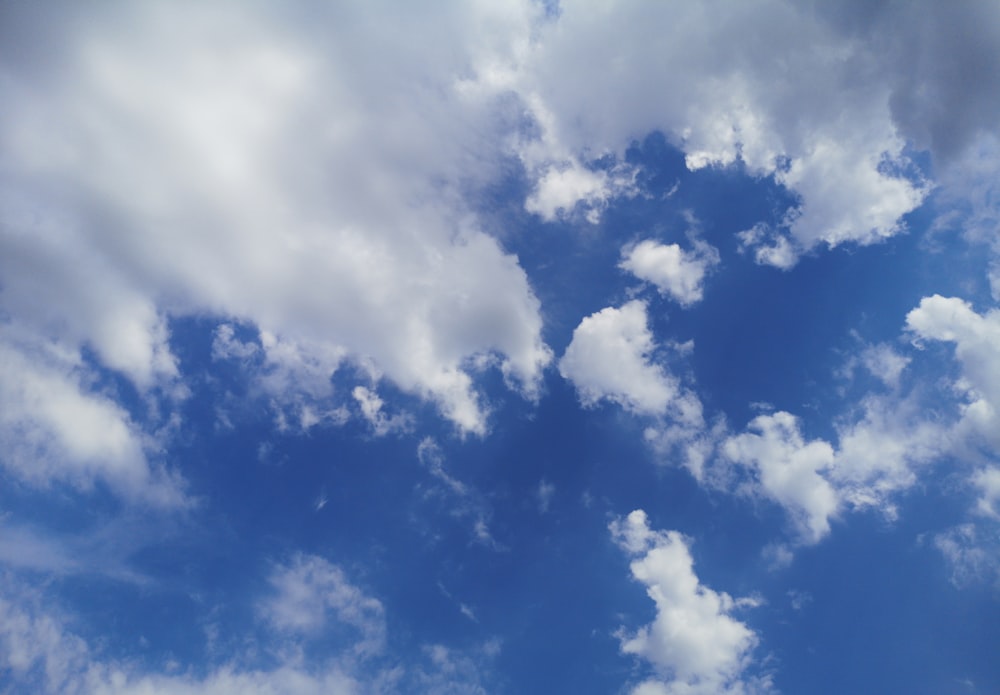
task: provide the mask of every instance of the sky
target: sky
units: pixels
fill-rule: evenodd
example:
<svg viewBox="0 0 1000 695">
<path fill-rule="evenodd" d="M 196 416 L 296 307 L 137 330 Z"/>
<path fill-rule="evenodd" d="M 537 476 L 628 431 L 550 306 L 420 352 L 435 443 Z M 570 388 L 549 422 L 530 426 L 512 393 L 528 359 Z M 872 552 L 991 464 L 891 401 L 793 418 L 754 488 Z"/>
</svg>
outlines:
<svg viewBox="0 0 1000 695">
<path fill-rule="evenodd" d="M 80 695 L 535 694 L 725 695 L 1000 693 L 1000 3 L 572 0 L 393 2 L 161 1 L 85 3 L 0 1 L 0 694 Z"/>
</svg>

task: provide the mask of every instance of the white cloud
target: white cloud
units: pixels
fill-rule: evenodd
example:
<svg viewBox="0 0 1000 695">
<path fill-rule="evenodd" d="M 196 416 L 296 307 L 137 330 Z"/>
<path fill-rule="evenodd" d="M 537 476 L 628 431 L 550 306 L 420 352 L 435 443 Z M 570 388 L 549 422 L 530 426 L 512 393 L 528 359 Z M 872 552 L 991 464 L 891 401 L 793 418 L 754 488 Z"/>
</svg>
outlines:
<svg viewBox="0 0 1000 695">
<path fill-rule="evenodd" d="M 21 480 L 43 488 L 54 482 L 68 483 L 86 491 L 99 481 L 131 501 L 169 507 L 185 504 L 181 482 L 148 459 L 147 452 L 156 452 L 156 443 L 138 428 L 125 410 L 106 395 L 96 391 L 90 384 L 86 366 L 78 352 L 53 343 L 30 343 L 12 338 L 10 329 L 0 332 L 0 444 L 3 450 L 0 463 Z"/>
<path fill-rule="evenodd" d="M 956 432 L 958 439 L 973 448 L 977 445 L 984 446 L 995 453 L 1000 451 L 1000 310 L 993 309 L 981 315 L 975 312 L 969 303 L 957 298 L 947 298 L 936 295 L 921 300 L 920 305 L 906 316 L 907 327 L 920 340 L 934 340 L 954 343 L 956 356 L 962 367 L 962 378 L 955 383 L 955 388 L 965 396 L 967 402 L 963 405 L 961 421 Z"/>
<path fill-rule="evenodd" d="M 620 267 L 630 272 L 638 278 L 654 284 L 662 295 L 668 295 L 683 306 L 688 307 L 701 300 L 703 295 L 703 283 L 707 272 L 719 262 L 718 250 L 703 242 L 696 242 L 694 251 L 683 251 L 678 244 L 661 244 L 652 240 L 645 240 L 635 245 L 623 249 Z"/>
<path fill-rule="evenodd" d="M 536 187 L 525 202 L 525 209 L 540 216 L 547 221 L 570 217 L 576 209 L 585 210 L 585 218 L 594 225 L 598 222 L 602 211 L 612 197 L 635 194 L 634 176 L 627 171 L 609 172 L 591 170 L 573 160 L 561 166 L 551 165 L 541 174 Z"/>
<path fill-rule="evenodd" d="M 645 512 L 636 509 L 624 519 L 613 520 L 610 527 L 613 537 L 634 559 L 631 564 L 632 576 L 647 587 L 647 593 L 656 605 L 656 616 L 653 622 L 631 635 L 622 635 L 622 652 L 641 657 L 655 668 L 658 678 L 645 681 L 632 690 L 633 694 L 707 695 L 725 693 L 733 695 L 766 690 L 766 683 L 743 677 L 750 662 L 750 653 L 759 640 L 754 632 L 731 615 L 737 606 L 748 602 L 735 600 L 725 592 L 717 592 L 701 584 L 693 568 L 693 561 L 685 538 L 676 531 L 654 531 L 649 528 Z"/>
<path fill-rule="evenodd" d="M 609 307 L 584 318 L 575 330 L 571 341 L 559 363 L 560 374 L 573 383 L 583 404 L 589 407 L 607 399 L 634 413 L 652 415 L 666 414 L 668 410 L 675 411 L 680 420 L 700 422 L 701 408 L 695 396 L 681 389 L 678 380 L 652 359 L 657 346 L 647 324 L 646 306 L 642 301 L 634 300 L 619 308 Z"/>
<path fill-rule="evenodd" d="M 854 419 L 837 424 L 839 438 L 835 465 L 830 468 L 828 476 L 845 502 L 857 508 L 876 507 L 891 519 L 897 515 L 893 494 L 915 485 L 920 471 L 948 451 L 951 440 L 949 427 L 932 416 L 925 405 L 912 394 L 904 397 L 893 394 L 888 396 L 867 396 L 862 399 Z"/>
<path fill-rule="evenodd" d="M 592 158 L 610 153 L 622 162 L 625 148 L 648 133 L 659 129 L 684 150 L 689 169 L 744 162 L 753 174 L 771 175 L 801 198 L 801 205 L 775 233 L 773 243 L 758 248 L 757 260 L 789 268 L 801 253 L 822 244 L 873 243 L 901 231 L 901 217 L 922 203 L 927 187 L 895 172 L 907 169 L 906 142 L 889 99 L 901 84 L 920 85 L 923 74 L 912 75 L 912 65 L 866 47 L 815 7 L 772 0 L 648 6 L 645 2 L 621 0 L 597 5 L 581 1 L 560 2 L 558 18 L 544 25 L 514 79 L 542 132 L 538 140 L 528 143 L 529 161 L 572 162 L 584 152 Z M 879 31 L 906 42 L 911 25 L 885 22 Z M 579 189 L 581 199 L 595 198 L 594 185 Z M 921 14 L 915 9 L 901 12 L 911 19 Z"/>
<path fill-rule="evenodd" d="M 354 648 L 357 654 L 372 654 L 382 649 L 385 638 L 385 620 L 383 605 L 349 582 L 340 568 L 317 556 L 299 554 L 286 565 L 275 567 L 269 579 L 274 594 L 258 606 L 261 616 L 277 629 L 293 634 L 316 637 L 328 626 L 328 614 L 337 622 L 351 626 L 359 633 Z"/>
<path fill-rule="evenodd" d="M 798 420 L 786 411 L 756 417 L 748 425 L 747 432 L 727 438 L 720 448 L 725 457 L 750 469 L 754 473 L 756 489 L 763 495 L 784 507 L 790 514 L 800 536 L 806 542 L 817 542 L 829 532 L 829 520 L 837 513 L 840 503 L 837 492 L 824 475 L 834 465 L 835 455 L 831 445 L 821 440 L 805 441 L 800 433 Z"/>
<path fill-rule="evenodd" d="M 30 316 L 36 331 L 57 326 L 70 343 L 94 345 L 102 362 L 143 385 L 173 375 L 164 317 L 208 313 L 248 323 L 331 372 L 344 356 L 370 361 L 401 388 L 438 403 L 442 413 L 464 432 L 485 432 L 485 410 L 464 365 L 474 355 L 495 354 L 509 384 L 531 398 L 550 355 L 540 338 L 539 306 L 517 261 L 479 229 L 462 202 L 462 189 L 491 178 L 504 156 L 501 139 L 483 135 L 504 127 L 504 108 L 492 95 L 460 90 L 457 83 L 478 65 L 505 60 L 515 37 L 527 35 L 534 11 L 527 5 L 450 7 L 439 12 L 395 11 L 369 24 L 367 13 L 329 7 L 326 21 L 298 22 L 294 13 L 246 6 L 153 3 L 118 13 L 96 13 L 83 23 L 69 15 L 50 25 L 29 27 L 62 46 L 51 62 L 14 64 L 3 86 L 4 101 L 18 104 L 0 123 L 0 141 L 10 156 L 3 180 L 4 197 L 21 201 L 13 219 L 5 219 L 2 309 L 17 316 Z M 315 32 L 322 23 L 337 36 Z"/>
</svg>

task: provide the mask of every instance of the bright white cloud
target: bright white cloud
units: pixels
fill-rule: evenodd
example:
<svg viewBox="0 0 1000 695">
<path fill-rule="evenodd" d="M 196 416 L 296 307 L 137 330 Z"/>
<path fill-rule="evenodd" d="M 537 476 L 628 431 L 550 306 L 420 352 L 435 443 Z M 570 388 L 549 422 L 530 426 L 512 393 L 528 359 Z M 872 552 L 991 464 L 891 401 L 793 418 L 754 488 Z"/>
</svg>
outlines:
<svg viewBox="0 0 1000 695">
<path fill-rule="evenodd" d="M 646 586 L 648 595 L 656 604 L 656 616 L 653 622 L 634 633 L 622 637 L 622 652 L 643 658 L 655 668 L 658 678 L 645 681 L 632 690 L 633 695 L 652 695 L 658 693 L 674 695 L 742 694 L 766 689 L 766 685 L 743 677 L 750 662 L 750 653 L 759 640 L 754 632 L 731 615 L 738 605 L 755 602 L 746 600 L 737 601 L 724 592 L 717 592 L 701 584 L 693 568 L 693 561 L 685 538 L 677 531 L 655 531 L 650 529 L 645 512 L 637 509 L 624 518 L 612 521 L 610 530 L 617 543 L 632 556 L 631 570 L 634 578 Z"/>
<path fill-rule="evenodd" d="M 695 243 L 694 251 L 685 251 L 677 244 L 661 244 L 653 240 L 645 240 L 623 250 L 620 267 L 630 272 L 638 278 L 651 283 L 656 286 L 662 295 L 668 295 L 683 306 L 688 307 L 700 301 L 703 295 L 703 282 L 708 271 L 719 262 L 718 250 L 703 242 Z"/>
<path fill-rule="evenodd" d="M 976 313 L 968 302 L 957 298 L 947 298 L 935 295 L 921 300 L 920 305 L 906 316 L 907 327 L 920 340 L 934 340 L 954 343 L 956 356 L 962 367 L 962 378 L 955 383 L 955 388 L 966 396 L 967 403 L 963 406 L 961 422 L 956 433 L 959 440 L 973 446 L 984 445 L 993 452 L 1000 452 L 1000 310 L 994 309 L 982 314 Z"/>
<path fill-rule="evenodd" d="M 722 445 L 721 450 L 725 457 L 750 469 L 754 475 L 757 488 L 762 495 L 778 503 L 788 511 L 800 535 L 805 542 L 817 542 L 830 531 L 829 520 L 837 513 L 840 502 L 836 490 L 823 475 L 834 465 L 835 455 L 831 444 L 821 440 L 805 441 L 800 433 L 798 420 L 787 412 L 778 412 L 773 414 L 758 416 L 748 424 L 747 432 L 728 438 Z"/>
<path fill-rule="evenodd" d="M 676 410 L 680 419 L 700 422 L 701 410 L 696 397 L 681 389 L 678 380 L 652 359 L 657 346 L 647 323 L 646 306 L 642 301 L 634 300 L 619 308 L 609 307 L 584 318 L 575 330 L 571 341 L 559 363 L 560 375 L 573 382 L 584 406 L 593 406 L 605 398 L 634 413 L 652 415 L 666 414 L 668 410 Z"/>
</svg>

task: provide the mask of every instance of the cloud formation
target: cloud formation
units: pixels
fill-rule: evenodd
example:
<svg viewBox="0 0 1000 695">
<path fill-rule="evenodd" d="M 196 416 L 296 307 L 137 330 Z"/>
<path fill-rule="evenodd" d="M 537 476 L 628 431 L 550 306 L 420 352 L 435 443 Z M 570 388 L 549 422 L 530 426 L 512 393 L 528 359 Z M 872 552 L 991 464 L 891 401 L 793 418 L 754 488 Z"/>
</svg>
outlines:
<svg viewBox="0 0 1000 695">
<path fill-rule="evenodd" d="M 635 655 L 650 663 L 658 674 L 657 678 L 644 681 L 631 691 L 634 695 L 700 695 L 719 694 L 736 695 L 767 690 L 766 682 L 744 677 L 744 673 L 750 664 L 750 653 L 757 643 L 756 633 L 730 614 L 741 604 L 754 604 L 752 600 L 735 600 L 725 592 L 717 592 L 701 584 L 693 568 L 693 561 L 685 538 L 676 531 L 655 531 L 650 529 L 645 511 L 635 510 L 625 518 L 612 521 L 610 528 L 614 540 L 634 558 L 630 566 L 633 577 L 647 587 L 647 593 L 656 605 L 656 617 L 651 624 L 622 637 L 621 648 L 624 653 Z"/>
<path fill-rule="evenodd" d="M 678 380 L 654 360 L 653 354 L 657 346 L 647 323 L 646 304 L 634 299 L 619 308 L 608 307 L 583 319 L 574 331 L 572 339 L 559 363 L 560 374 L 574 384 L 584 406 L 593 406 L 606 399 L 636 414 L 665 415 L 669 411 L 681 421 L 700 422 L 702 408 L 695 395 L 681 388 Z"/>
<path fill-rule="evenodd" d="M 694 251 L 685 251 L 677 244 L 661 244 L 653 240 L 645 240 L 623 250 L 620 267 L 639 278 L 656 286 L 661 295 L 669 296 L 683 306 L 688 307 L 702 300 L 704 279 L 708 271 L 720 262 L 717 250 L 703 242 L 696 242 Z"/>
</svg>

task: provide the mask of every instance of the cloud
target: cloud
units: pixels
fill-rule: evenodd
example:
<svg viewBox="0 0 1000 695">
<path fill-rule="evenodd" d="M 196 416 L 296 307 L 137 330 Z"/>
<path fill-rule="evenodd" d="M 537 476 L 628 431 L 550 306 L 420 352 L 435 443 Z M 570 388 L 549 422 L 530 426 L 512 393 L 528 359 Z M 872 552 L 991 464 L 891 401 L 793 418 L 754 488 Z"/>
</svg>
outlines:
<svg viewBox="0 0 1000 695">
<path fill-rule="evenodd" d="M 537 38 L 515 72 L 515 84 L 534 116 L 542 135 L 526 144 L 529 161 L 561 163 L 608 156 L 623 162 L 626 148 L 652 131 L 662 131 L 685 152 L 689 169 L 731 165 L 740 160 L 754 175 L 770 176 L 796 194 L 802 203 L 779 222 L 770 242 L 758 248 L 757 260 L 787 268 L 802 254 L 820 245 L 871 244 L 902 231 L 902 217 L 920 205 L 929 189 L 913 170 L 905 151 L 906 139 L 889 101 L 906 77 L 918 90 L 928 76 L 902 63 L 895 56 L 868 50 L 823 12 L 807 5 L 767 0 L 748 3 L 717 2 L 695 5 L 661 5 L 651 10 L 644 2 L 621 0 L 596 7 L 587 2 L 562 2 L 557 18 L 542 25 Z M 880 25 L 879 42 L 904 45 L 910 30 L 887 22 Z M 576 187 L 582 201 L 612 195 L 597 189 L 599 179 L 590 178 L 590 185 Z M 921 14 L 915 9 L 903 13 L 913 18 Z M 563 185 L 564 198 L 574 190 Z"/>
<path fill-rule="evenodd" d="M 946 560 L 951 569 L 951 582 L 957 589 L 981 582 L 993 583 L 1000 588 L 1000 533 L 995 526 L 982 527 L 972 523 L 965 523 L 933 536 L 933 544 Z"/>
<path fill-rule="evenodd" d="M 688 307 L 702 299 L 704 279 L 709 269 L 719 263 L 718 250 L 703 242 L 696 242 L 694 251 L 683 251 L 678 244 L 661 244 L 652 240 L 645 240 L 635 245 L 623 249 L 620 267 L 630 272 L 638 278 L 654 284 L 662 295 L 668 295 L 683 306 Z"/>
<path fill-rule="evenodd" d="M 2 310 L 26 318 L 37 332 L 56 327 L 68 345 L 93 345 L 102 363 L 144 386 L 174 375 L 167 328 L 169 317 L 206 314 L 254 326 L 304 361 L 332 373 L 345 357 L 369 362 L 402 389 L 432 401 L 462 432 L 485 433 L 487 417 L 466 364 L 477 355 L 494 354 L 510 386 L 532 399 L 550 355 L 540 337 L 539 305 L 518 262 L 478 228 L 473 212 L 462 202 L 466 188 L 490 179 L 508 155 L 485 134 L 504 128 L 505 112 L 497 96 L 460 90 L 461 77 L 510 51 L 508 39 L 529 32 L 531 8 L 450 7 L 438 12 L 392 12 L 391 18 L 329 7 L 326 20 L 302 22 L 294 10 L 154 3 L 120 12 L 92 14 L 85 22 L 71 13 L 41 27 L 31 12 L 15 13 L 23 31 L 46 36 L 61 49 L 45 61 L 12 63 L 3 84 L 3 101 L 18 104 L 0 123 L 0 142 L 11 155 L 1 181 L 5 199 L 21 201 L 5 219 Z M 338 36 L 316 32 L 323 23 Z"/>
<path fill-rule="evenodd" d="M 357 587 L 350 583 L 340 568 L 317 556 L 298 554 L 288 564 L 275 567 L 268 579 L 274 593 L 258 606 L 259 614 L 275 628 L 289 634 L 313 637 L 320 635 L 328 626 L 328 615 L 337 622 L 354 628 L 359 633 L 353 650 L 360 655 L 376 653 L 384 646 L 386 628 L 383 607 L 378 600 L 368 596 Z"/>
<path fill-rule="evenodd" d="M 361 410 L 363 418 L 368 422 L 376 436 L 383 436 L 390 433 L 405 431 L 411 427 L 411 419 L 406 413 L 389 416 L 383 411 L 384 402 L 375 391 L 362 386 L 357 386 L 352 391 L 352 395 Z"/>
<path fill-rule="evenodd" d="M 993 299 L 1000 302 L 1000 238 L 996 233 L 1000 221 L 1000 133 L 983 133 L 973 141 L 960 156 L 941 172 L 935 194 L 935 201 L 939 214 L 932 228 L 936 231 L 953 229 L 959 231 L 968 242 L 986 247 L 991 256 L 988 272 L 988 279 Z"/>
<path fill-rule="evenodd" d="M 860 357 L 860 361 L 862 366 L 891 389 L 897 387 L 902 373 L 911 361 L 909 357 L 902 356 L 891 347 L 883 343 L 877 345 L 867 346 L 863 351 Z"/>
<path fill-rule="evenodd" d="M 958 298 L 935 295 L 922 299 L 919 306 L 908 314 L 906 320 L 907 327 L 918 340 L 930 340 L 954 343 L 956 356 L 962 367 L 962 379 L 955 382 L 954 388 L 965 396 L 966 402 L 962 407 L 961 419 L 956 436 L 973 450 L 978 444 L 995 453 L 1000 452 L 1000 310 L 993 309 L 981 315 L 975 312 L 969 303 Z"/>
<path fill-rule="evenodd" d="M 651 359 L 657 347 L 647 323 L 645 302 L 634 300 L 619 308 L 609 307 L 584 318 L 574 331 L 572 339 L 559 363 L 560 374 L 574 385 L 584 406 L 590 407 L 606 399 L 636 414 L 659 415 L 671 410 L 683 421 L 701 420 L 701 409 L 697 397 L 681 389 L 677 379 Z"/>
<path fill-rule="evenodd" d="M 187 503 L 181 481 L 148 458 L 158 449 L 155 440 L 144 433 L 125 410 L 107 395 L 99 392 L 89 383 L 91 378 L 79 352 L 56 343 L 22 340 L 5 326 L 0 329 L 0 446 L 4 451 L 0 464 L 24 482 L 43 488 L 55 483 L 69 484 L 81 490 L 90 490 L 99 481 L 129 500 L 161 507 L 177 507 Z"/>
<path fill-rule="evenodd" d="M 632 576 L 647 587 L 647 593 L 656 605 L 656 616 L 653 622 L 631 635 L 622 635 L 622 652 L 640 657 L 651 664 L 657 672 L 657 678 L 645 681 L 630 691 L 637 695 L 687 695 L 728 693 L 732 695 L 767 691 L 766 682 L 744 677 L 751 662 L 750 654 L 758 641 L 757 635 L 743 623 L 732 617 L 731 613 L 748 600 L 735 600 L 725 592 L 717 592 L 701 584 L 693 568 L 693 561 L 685 538 L 676 531 L 655 531 L 650 529 L 645 511 L 635 510 L 624 519 L 613 520 L 609 528 L 615 541 L 634 558 L 631 565 Z"/>
<path fill-rule="evenodd" d="M 1000 520 L 1000 468 L 991 467 L 980 470 L 972 476 L 972 482 L 980 494 L 976 507 L 977 512 L 984 516 Z"/>
<path fill-rule="evenodd" d="M 755 488 L 764 496 L 780 504 L 790 515 L 802 540 L 813 544 L 823 538 L 830 530 L 829 519 L 837 514 L 840 503 L 837 492 L 824 475 L 835 463 L 834 447 L 822 440 L 805 441 L 800 433 L 798 419 L 785 411 L 756 417 L 747 426 L 748 431 L 728 438 L 722 443 L 721 450 L 726 458 L 752 470 Z"/>
<path fill-rule="evenodd" d="M 290 565 L 277 568 L 272 578 L 285 606 L 262 616 L 270 627 L 258 644 L 250 634 L 232 636 L 231 644 L 251 645 L 245 651 L 220 655 L 222 663 L 208 662 L 202 666 L 174 664 L 158 671 L 139 661 L 110 657 L 103 643 L 89 643 L 74 630 L 80 619 L 61 612 L 56 601 L 42 589 L 9 573 L 0 576 L 0 671 L 10 692 L 29 692 L 44 695 L 310 695 L 359 695 L 363 693 L 484 693 L 491 662 L 500 649 L 494 640 L 457 649 L 438 644 L 422 646 L 415 658 L 404 653 L 380 654 L 370 651 L 371 635 L 365 626 L 377 622 L 383 630 L 381 604 L 350 585 L 336 567 L 316 556 L 298 556 Z M 338 618 L 357 628 L 357 638 L 343 650 L 308 659 L 288 641 L 300 629 L 311 630 L 314 626 L 295 603 L 308 600 L 322 617 L 331 608 Z M 260 666 L 263 649 L 274 663 L 270 668 Z M 270 618 L 281 615 L 277 626 Z"/>
</svg>

